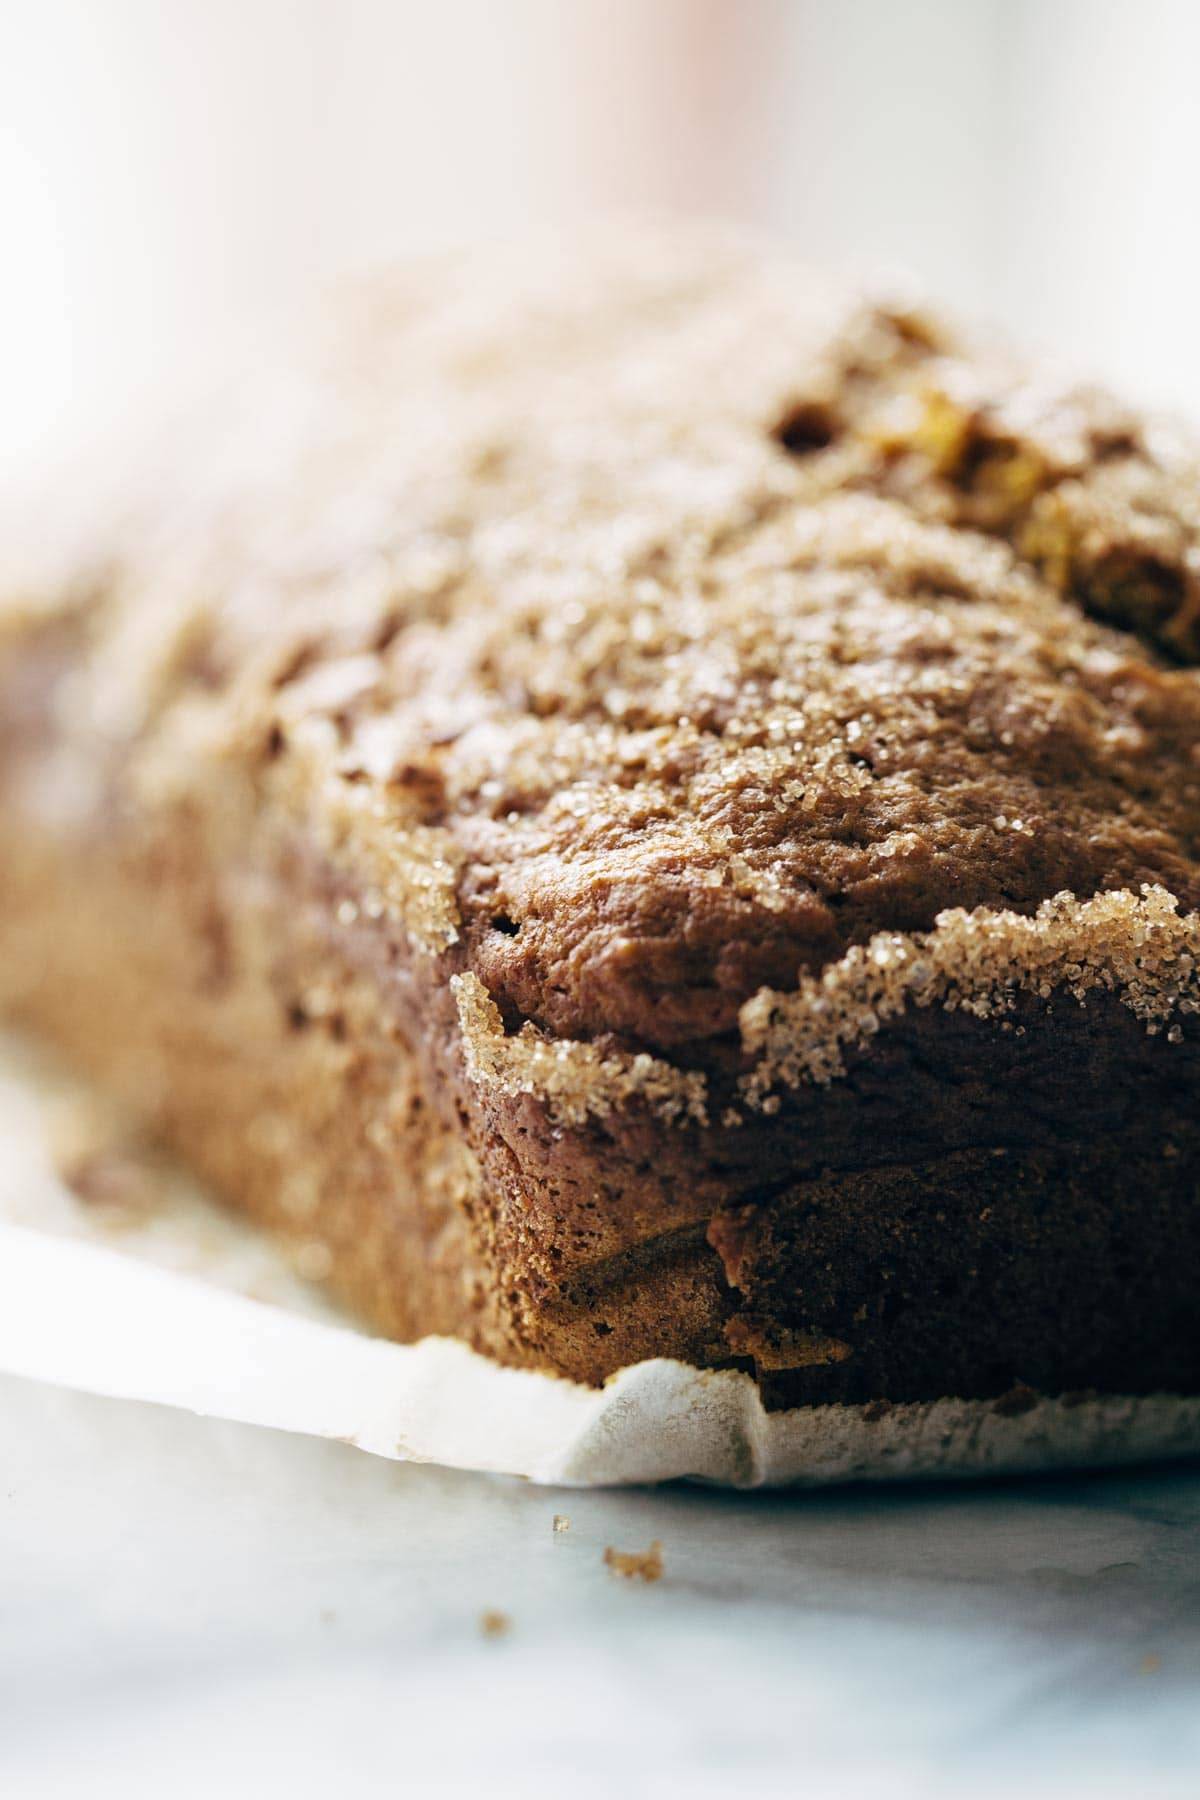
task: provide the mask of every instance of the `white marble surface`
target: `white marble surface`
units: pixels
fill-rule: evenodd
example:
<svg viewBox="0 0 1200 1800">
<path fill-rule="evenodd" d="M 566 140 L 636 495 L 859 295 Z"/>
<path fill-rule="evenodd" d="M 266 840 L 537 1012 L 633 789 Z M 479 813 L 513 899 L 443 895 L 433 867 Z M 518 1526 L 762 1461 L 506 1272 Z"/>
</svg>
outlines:
<svg viewBox="0 0 1200 1800">
<path fill-rule="evenodd" d="M 0 1794 L 19 1800 L 141 1796 L 678 1795 L 1196 1795 L 1200 1790 L 1200 1467 L 968 1487 L 741 1496 L 686 1488 L 557 1494 L 518 1482 L 381 1462 L 346 1447 L 0 1378 Z M 601 1565 L 605 1544 L 639 1550 L 661 1538 L 667 1571 L 658 1586 L 619 1583 Z M 510 1632 L 488 1640 L 479 1629 L 485 1608 L 509 1614 Z M 553 1533 L 554 1512 L 569 1514 L 570 1531 Z"/>
</svg>

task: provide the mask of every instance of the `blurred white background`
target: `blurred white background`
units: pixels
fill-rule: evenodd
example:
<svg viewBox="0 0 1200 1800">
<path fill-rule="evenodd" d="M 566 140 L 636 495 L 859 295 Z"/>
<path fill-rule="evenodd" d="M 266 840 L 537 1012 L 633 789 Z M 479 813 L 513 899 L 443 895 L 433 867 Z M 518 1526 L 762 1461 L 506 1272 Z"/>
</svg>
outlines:
<svg viewBox="0 0 1200 1800">
<path fill-rule="evenodd" d="M 598 211 L 651 208 L 728 215 L 777 229 L 821 261 L 906 267 L 951 304 L 984 315 L 1155 402 L 1200 412 L 1200 348 L 1197 344 L 1200 8 L 1195 0 L 423 0 L 0 0 L 0 474 L 19 475 L 142 418 L 164 387 L 216 365 L 231 341 L 287 310 L 296 293 L 343 271 L 423 248 Z"/>
</svg>

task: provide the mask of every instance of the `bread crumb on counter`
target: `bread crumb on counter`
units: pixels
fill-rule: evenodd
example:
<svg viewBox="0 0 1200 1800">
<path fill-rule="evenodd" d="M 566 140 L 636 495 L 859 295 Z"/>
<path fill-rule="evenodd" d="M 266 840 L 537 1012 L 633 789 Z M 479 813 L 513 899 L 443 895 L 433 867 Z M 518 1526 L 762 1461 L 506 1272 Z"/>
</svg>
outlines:
<svg viewBox="0 0 1200 1800">
<path fill-rule="evenodd" d="M 656 1582 L 662 1578 L 664 1567 L 661 1541 L 655 1539 L 645 1552 L 625 1552 L 608 1545 L 603 1554 L 604 1563 L 614 1576 L 628 1580 L 639 1580 L 646 1583 Z"/>
</svg>

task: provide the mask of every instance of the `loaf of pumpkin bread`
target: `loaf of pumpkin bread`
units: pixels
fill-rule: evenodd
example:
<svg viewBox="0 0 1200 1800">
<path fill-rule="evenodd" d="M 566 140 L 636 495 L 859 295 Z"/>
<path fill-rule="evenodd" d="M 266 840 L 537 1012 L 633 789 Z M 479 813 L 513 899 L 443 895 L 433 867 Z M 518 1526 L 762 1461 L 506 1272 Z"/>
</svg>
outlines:
<svg viewBox="0 0 1200 1800">
<path fill-rule="evenodd" d="M 144 1120 L 227 1200 L 270 1228 L 365 1321 L 398 1339 L 452 1333 L 499 1359 L 591 1381 L 659 1354 L 755 1373 L 771 1405 L 1200 1387 L 1200 469 L 1187 441 L 1103 396 L 971 344 L 903 297 L 832 292 L 785 255 L 712 232 L 618 235 L 442 260 L 342 297 L 295 352 L 245 384 L 219 426 L 198 426 L 38 575 L 8 580 L 0 600 L 0 1002 Z"/>
</svg>

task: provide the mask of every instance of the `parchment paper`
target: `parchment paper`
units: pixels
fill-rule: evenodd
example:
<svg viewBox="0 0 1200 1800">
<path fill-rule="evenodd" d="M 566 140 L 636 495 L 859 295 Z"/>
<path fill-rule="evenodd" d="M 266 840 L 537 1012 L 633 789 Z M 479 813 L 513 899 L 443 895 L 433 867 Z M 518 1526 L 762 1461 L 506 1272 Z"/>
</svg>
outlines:
<svg viewBox="0 0 1200 1800">
<path fill-rule="evenodd" d="M 740 1487 L 991 1473 L 1124 1462 L 1200 1452 L 1200 1399 L 1107 1397 L 1078 1404 L 1046 1399 L 1013 1418 L 985 1403 L 952 1399 L 894 1408 L 876 1420 L 858 1408 L 824 1407 L 767 1414 L 752 1381 L 742 1374 L 702 1372 L 663 1358 L 624 1369 L 598 1391 L 546 1375 L 505 1369 L 452 1340 L 431 1338 L 407 1347 L 375 1338 L 345 1321 L 258 1233 L 214 1207 L 182 1175 L 161 1167 L 129 1180 L 101 1154 L 70 1188 L 61 1176 L 63 1112 L 84 1105 L 77 1091 L 12 1041 L 0 1040 L 0 1370 L 101 1394 L 158 1402 L 210 1415 L 342 1440 L 379 1456 L 519 1475 L 539 1483 L 584 1486 L 696 1478 Z"/>
</svg>

